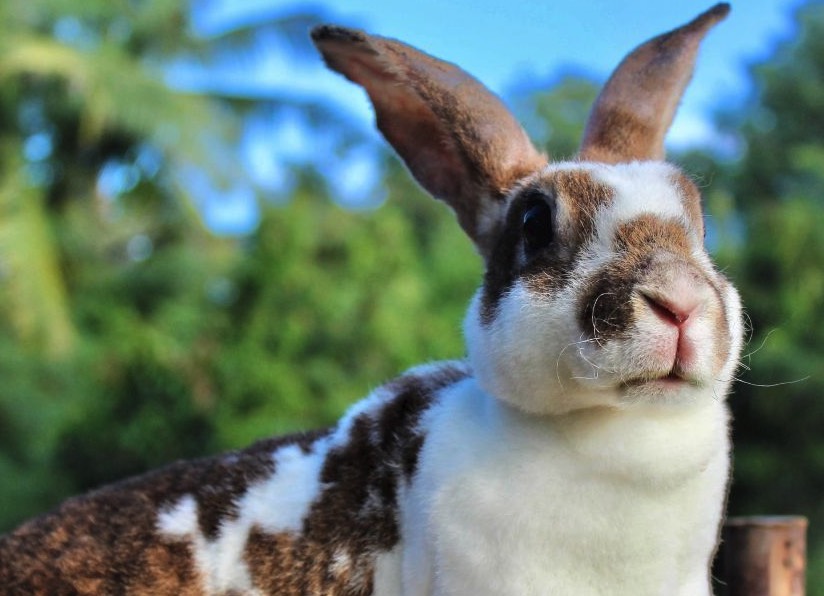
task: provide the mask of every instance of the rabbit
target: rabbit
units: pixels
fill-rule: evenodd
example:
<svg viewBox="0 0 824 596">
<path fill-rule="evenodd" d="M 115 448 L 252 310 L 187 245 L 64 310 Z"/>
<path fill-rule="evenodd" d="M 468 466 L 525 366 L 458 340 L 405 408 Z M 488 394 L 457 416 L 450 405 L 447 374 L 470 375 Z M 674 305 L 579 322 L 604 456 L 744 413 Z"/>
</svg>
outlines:
<svg viewBox="0 0 824 596">
<path fill-rule="evenodd" d="M 533 147 L 520 125 L 494 94 L 460 68 L 393 40 L 335 26 L 318 26 L 310 34 L 328 66 L 364 88 L 374 107 L 378 127 L 417 181 L 433 196 L 448 203 L 485 262 L 485 274 L 465 317 L 466 359 L 422 365 L 381 386 L 349 410 L 334 428 L 267 440 L 222 456 L 178 463 L 67 501 L 56 510 L 23 525 L 0 540 L 0 583 L 5 594 L 500 595 L 710 595 L 709 567 L 717 544 L 729 473 L 729 414 L 725 402 L 741 352 L 742 308 L 736 289 L 714 267 L 705 249 L 700 192 L 688 176 L 664 160 L 663 140 L 691 74 L 701 39 L 730 9 L 720 3 L 687 24 L 638 46 L 616 69 L 594 103 L 577 156 L 554 164 Z"/>
</svg>

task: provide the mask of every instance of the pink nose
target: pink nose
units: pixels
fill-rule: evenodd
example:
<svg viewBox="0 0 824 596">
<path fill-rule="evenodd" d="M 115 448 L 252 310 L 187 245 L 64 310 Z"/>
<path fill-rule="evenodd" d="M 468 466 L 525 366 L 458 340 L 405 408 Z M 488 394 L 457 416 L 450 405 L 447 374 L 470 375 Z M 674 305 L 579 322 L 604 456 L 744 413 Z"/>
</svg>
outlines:
<svg viewBox="0 0 824 596">
<path fill-rule="evenodd" d="M 697 309 L 700 303 L 699 299 L 695 296 L 689 294 L 676 297 L 644 291 L 641 294 L 652 311 L 657 315 L 665 322 L 680 328 L 686 325 L 693 314 Z"/>
</svg>

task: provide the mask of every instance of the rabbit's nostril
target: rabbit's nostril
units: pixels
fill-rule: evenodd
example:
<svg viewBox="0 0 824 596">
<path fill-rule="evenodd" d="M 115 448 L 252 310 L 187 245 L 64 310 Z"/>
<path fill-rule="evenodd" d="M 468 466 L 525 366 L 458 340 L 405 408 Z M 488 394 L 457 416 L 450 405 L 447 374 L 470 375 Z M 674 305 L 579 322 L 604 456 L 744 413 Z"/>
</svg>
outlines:
<svg viewBox="0 0 824 596">
<path fill-rule="evenodd" d="M 692 297 L 682 298 L 677 299 L 665 296 L 642 291 L 641 294 L 649 308 L 664 321 L 677 327 L 683 327 L 697 308 L 699 304 L 698 300 Z"/>
</svg>

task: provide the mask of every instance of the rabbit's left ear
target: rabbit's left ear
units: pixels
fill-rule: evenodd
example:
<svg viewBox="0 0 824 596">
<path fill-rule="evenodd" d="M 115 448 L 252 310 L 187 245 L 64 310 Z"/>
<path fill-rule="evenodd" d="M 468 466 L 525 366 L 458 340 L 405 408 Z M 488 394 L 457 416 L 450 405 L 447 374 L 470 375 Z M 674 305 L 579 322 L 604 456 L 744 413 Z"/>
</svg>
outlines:
<svg viewBox="0 0 824 596">
<path fill-rule="evenodd" d="M 488 258 L 496 229 L 502 222 L 504 197 L 517 181 L 545 165 L 547 159 L 535 149 L 521 127 L 500 100 L 473 77 L 454 65 L 434 58 L 400 42 L 341 27 L 321 26 L 312 30 L 312 37 L 328 65 L 365 89 L 375 109 L 377 126 L 404 161 L 419 183 L 434 196 L 448 203 L 456 213 L 461 226 L 476 244 L 481 254 Z"/>
<path fill-rule="evenodd" d="M 610 163 L 628 162 L 635 160 L 659 160 L 664 158 L 664 137 L 671 124 L 683 92 L 691 77 L 699 44 L 711 27 L 728 15 L 730 8 L 729 4 L 719 3 L 684 26 L 652 39 L 637 48 L 622 61 L 602 90 L 590 114 L 579 154 L 582 160 Z"/>
</svg>

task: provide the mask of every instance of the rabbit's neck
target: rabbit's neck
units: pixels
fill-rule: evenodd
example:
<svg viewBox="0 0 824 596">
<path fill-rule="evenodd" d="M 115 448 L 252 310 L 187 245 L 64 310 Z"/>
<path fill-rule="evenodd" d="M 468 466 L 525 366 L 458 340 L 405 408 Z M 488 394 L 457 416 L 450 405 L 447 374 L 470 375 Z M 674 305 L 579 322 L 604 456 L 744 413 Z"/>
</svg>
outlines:
<svg viewBox="0 0 824 596">
<path fill-rule="evenodd" d="M 447 389 L 446 394 L 429 413 L 427 444 L 449 443 L 452 447 L 433 455 L 445 458 L 444 464 L 459 465 L 462 457 L 469 457 L 467 465 L 481 458 L 488 463 L 478 468 L 485 471 L 492 462 L 500 461 L 508 466 L 540 468 L 545 459 L 547 474 L 558 477 L 559 465 L 565 462 L 573 467 L 577 479 L 589 474 L 604 480 L 640 485 L 675 486 L 698 473 L 721 451 L 726 457 L 728 449 L 728 411 L 725 404 L 708 392 L 689 403 L 655 405 L 647 403 L 621 408 L 595 407 L 556 416 L 539 416 L 526 413 L 487 394 L 472 378 Z"/>
</svg>

